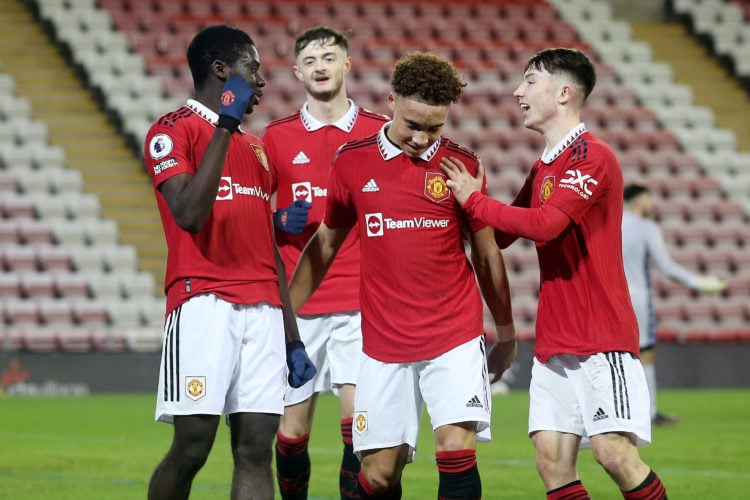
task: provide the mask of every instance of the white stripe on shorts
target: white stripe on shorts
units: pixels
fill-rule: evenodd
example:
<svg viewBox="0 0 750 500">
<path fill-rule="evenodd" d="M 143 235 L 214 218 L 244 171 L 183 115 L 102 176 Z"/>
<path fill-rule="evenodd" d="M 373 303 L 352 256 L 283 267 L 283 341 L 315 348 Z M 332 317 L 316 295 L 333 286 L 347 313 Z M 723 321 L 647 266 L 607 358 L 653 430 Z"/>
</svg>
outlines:
<svg viewBox="0 0 750 500">
<path fill-rule="evenodd" d="M 165 332 L 163 354 L 164 382 L 163 401 L 180 401 L 180 372 L 179 345 L 180 317 L 182 305 L 172 310 L 168 316 L 165 323 Z"/>
</svg>

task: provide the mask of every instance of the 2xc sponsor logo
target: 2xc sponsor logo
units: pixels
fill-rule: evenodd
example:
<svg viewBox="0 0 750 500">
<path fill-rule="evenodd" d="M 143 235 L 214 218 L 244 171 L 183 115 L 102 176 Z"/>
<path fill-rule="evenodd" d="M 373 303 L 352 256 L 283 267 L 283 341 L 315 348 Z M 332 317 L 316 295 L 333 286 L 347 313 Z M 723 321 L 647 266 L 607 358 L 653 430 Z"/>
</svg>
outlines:
<svg viewBox="0 0 750 500">
<path fill-rule="evenodd" d="M 571 169 L 565 172 L 571 177 L 565 178 L 560 180 L 560 187 L 573 190 L 583 198 L 588 200 L 593 193 L 591 189 L 594 186 L 598 185 L 598 180 L 595 179 L 588 174 L 583 174 L 578 170 Z"/>
</svg>

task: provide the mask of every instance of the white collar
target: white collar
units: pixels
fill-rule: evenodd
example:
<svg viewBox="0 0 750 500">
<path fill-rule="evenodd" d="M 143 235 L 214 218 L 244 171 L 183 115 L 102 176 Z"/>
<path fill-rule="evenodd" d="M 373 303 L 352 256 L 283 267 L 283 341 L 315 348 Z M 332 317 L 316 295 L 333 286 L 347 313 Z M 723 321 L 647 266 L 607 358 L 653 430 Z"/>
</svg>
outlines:
<svg viewBox="0 0 750 500">
<path fill-rule="evenodd" d="M 403 153 L 402 149 L 392 143 L 387 137 L 386 132 L 393 122 L 391 120 L 383 125 L 378 134 L 377 139 L 378 148 L 384 160 L 388 161 Z M 438 139 L 433 145 L 418 157 L 425 161 L 430 161 L 436 154 L 440 146 L 441 139 Z"/>
<path fill-rule="evenodd" d="M 349 107 L 346 113 L 339 119 L 331 125 L 340 129 L 345 132 L 349 133 L 353 128 L 359 112 L 358 106 L 350 99 L 348 99 Z M 328 124 L 322 122 L 315 118 L 308 110 L 308 103 L 305 103 L 300 112 L 301 121 L 308 132 L 316 131 L 324 127 Z"/>
<path fill-rule="evenodd" d="M 188 99 L 186 105 L 189 109 L 202 118 L 214 126 L 217 126 L 219 117 L 217 113 L 213 111 L 206 106 L 200 102 L 194 99 Z M 238 130 L 242 133 L 245 133 L 240 126 Z"/>
<path fill-rule="evenodd" d="M 550 150 L 546 148 L 542 154 L 541 159 L 543 163 L 550 164 L 577 138 L 586 131 L 585 124 L 581 122 L 566 135 L 555 147 Z"/>
</svg>

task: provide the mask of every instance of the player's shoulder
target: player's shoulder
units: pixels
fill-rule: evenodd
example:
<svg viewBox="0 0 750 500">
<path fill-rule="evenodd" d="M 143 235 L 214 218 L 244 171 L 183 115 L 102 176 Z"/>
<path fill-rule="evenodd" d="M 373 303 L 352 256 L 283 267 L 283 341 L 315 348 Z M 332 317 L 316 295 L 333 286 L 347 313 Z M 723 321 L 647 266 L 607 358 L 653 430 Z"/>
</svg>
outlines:
<svg viewBox="0 0 750 500">
<path fill-rule="evenodd" d="M 348 153 L 358 151 L 375 146 L 377 148 L 377 133 L 366 137 L 358 139 L 353 140 L 346 142 L 339 147 L 337 151 L 337 156 L 344 153 Z"/>
<path fill-rule="evenodd" d="M 377 121 L 383 123 L 384 123 L 390 120 L 390 117 L 383 114 L 377 113 L 366 108 L 359 106 L 358 118 L 363 118 L 369 120 Z"/>
<path fill-rule="evenodd" d="M 586 131 L 574 140 L 574 144 L 578 142 L 585 146 L 586 152 L 590 152 L 593 154 L 597 154 L 605 156 L 616 157 L 612 146 L 601 137 L 589 131 Z"/>
<path fill-rule="evenodd" d="M 452 140 L 445 137 L 441 137 L 441 142 L 440 147 L 447 151 L 451 154 L 455 156 L 461 157 L 465 160 L 469 160 L 475 162 L 479 162 L 479 156 L 475 152 L 468 148 L 457 143 Z"/>
<path fill-rule="evenodd" d="M 268 122 L 265 127 L 265 133 L 268 133 L 269 131 L 278 129 L 283 127 L 287 127 L 291 125 L 295 125 L 300 122 L 300 112 L 299 110 L 294 113 L 286 116 L 274 119 Z"/>
<path fill-rule="evenodd" d="M 195 114 L 186 106 L 183 106 L 173 111 L 171 111 L 163 115 L 154 121 L 151 127 L 153 129 L 157 128 L 164 129 L 171 129 L 179 127 L 179 126 L 188 124 L 190 120 Z"/>
</svg>

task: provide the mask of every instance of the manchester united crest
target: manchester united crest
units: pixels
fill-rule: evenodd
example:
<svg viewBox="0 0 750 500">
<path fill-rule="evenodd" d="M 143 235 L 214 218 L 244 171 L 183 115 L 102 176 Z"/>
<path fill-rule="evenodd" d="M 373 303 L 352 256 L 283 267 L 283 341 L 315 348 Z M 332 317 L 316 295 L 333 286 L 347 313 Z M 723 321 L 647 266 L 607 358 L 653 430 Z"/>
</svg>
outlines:
<svg viewBox="0 0 750 500">
<path fill-rule="evenodd" d="M 267 157 L 262 147 L 257 145 L 250 145 L 253 149 L 258 160 L 265 169 L 267 171 L 269 171 L 269 167 Z"/>
<path fill-rule="evenodd" d="M 548 176 L 543 179 L 540 191 L 540 198 L 542 203 L 546 202 L 549 198 L 554 190 L 555 184 L 555 176 Z"/>
<path fill-rule="evenodd" d="M 205 396 L 206 388 L 206 380 L 205 376 L 187 376 L 185 382 L 185 388 L 186 396 L 195 401 Z"/>
<path fill-rule="evenodd" d="M 446 177 L 443 173 L 427 172 L 425 178 L 425 195 L 432 200 L 436 202 L 441 202 L 449 198 L 450 194 L 450 191 L 446 183 Z"/>
<path fill-rule="evenodd" d="M 360 435 L 364 433 L 367 429 L 368 425 L 367 418 L 367 412 L 365 411 L 354 412 L 354 430 Z"/>
</svg>

